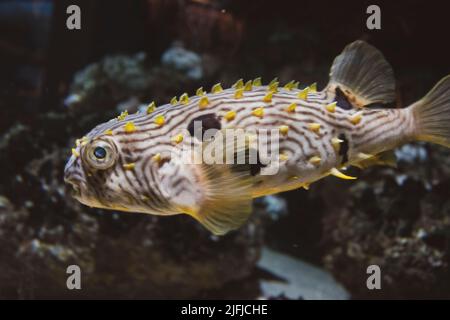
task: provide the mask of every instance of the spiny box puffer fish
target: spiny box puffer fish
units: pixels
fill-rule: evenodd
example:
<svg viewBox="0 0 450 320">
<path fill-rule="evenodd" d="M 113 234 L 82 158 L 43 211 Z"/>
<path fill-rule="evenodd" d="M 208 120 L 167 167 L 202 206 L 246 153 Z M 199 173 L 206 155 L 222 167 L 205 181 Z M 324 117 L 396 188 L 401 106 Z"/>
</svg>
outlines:
<svg viewBox="0 0 450 320">
<path fill-rule="evenodd" d="M 406 108 L 396 109 L 386 107 L 395 101 L 395 81 L 391 67 L 378 50 L 363 41 L 355 41 L 347 46 L 335 59 L 331 68 L 329 84 L 319 92 L 314 85 L 300 89 L 297 82 L 292 81 L 281 87 L 276 79 L 267 85 L 262 85 L 260 78 L 246 82 L 239 80 L 232 88 L 224 89 L 217 83 L 208 94 L 201 87 L 193 98 L 185 94 L 158 108 L 151 102 L 146 112 L 129 115 L 125 112 L 118 117 L 98 126 L 77 142 L 65 169 L 65 181 L 72 186 L 75 198 L 87 206 L 160 215 L 189 214 L 215 234 L 221 235 L 242 225 L 251 213 L 253 198 L 308 186 L 313 182 L 330 175 L 345 179 L 355 179 L 341 172 L 342 168 L 352 165 L 364 168 L 371 165 L 395 163 L 392 149 L 411 141 L 426 141 L 450 147 L 450 76 L 445 77 L 423 98 Z M 276 132 L 278 150 L 275 174 L 262 174 L 262 170 L 273 165 L 258 159 L 263 147 L 276 142 L 272 138 L 256 146 L 257 160 L 250 163 L 248 155 L 243 161 L 219 163 L 192 162 L 186 147 L 198 146 L 202 150 L 212 146 L 215 151 L 232 150 L 236 161 L 238 155 L 247 155 L 256 147 L 248 141 L 257 140 L 260 128 Z M 228 129 L 241 130 L 240 135 L 246 143 L 233 149 L 236 141 L 223 143 L 194 133 L 195 124 L 200 123 L 202 129 L 218 134 Z"/>
</svg>

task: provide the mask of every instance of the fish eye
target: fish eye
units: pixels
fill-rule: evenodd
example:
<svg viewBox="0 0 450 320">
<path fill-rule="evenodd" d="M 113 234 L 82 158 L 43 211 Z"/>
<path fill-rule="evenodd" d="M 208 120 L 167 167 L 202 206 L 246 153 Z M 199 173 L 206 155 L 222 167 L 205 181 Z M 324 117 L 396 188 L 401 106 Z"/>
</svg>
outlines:
<svg viewBox="0 0 450 320">
<path fill-rule="evenodd" d="M 104 159 L 106 156 L 106 152 L 105 148 L 99 146 L 95 148 L 93 152 L 95 157 L 99 159 Z"/>
<path fill-rule="evenodd" d="M 103 170 L 110 168 L 115 162 L 117 157 L 115 150 L 111 143 L 107 141 L 100 140 L 98 141 L 93 141 L 90 145 L 86 146 L 86 150 L 83 154 L 84 158 L 89 165 L 94 169 Z"/>
</svg>

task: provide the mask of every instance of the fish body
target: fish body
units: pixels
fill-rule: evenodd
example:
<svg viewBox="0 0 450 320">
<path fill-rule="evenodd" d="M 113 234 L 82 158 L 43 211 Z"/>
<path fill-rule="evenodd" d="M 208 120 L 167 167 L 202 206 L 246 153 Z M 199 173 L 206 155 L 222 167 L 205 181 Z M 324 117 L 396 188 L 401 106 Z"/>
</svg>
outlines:
<svg viewBox="0 0 450 320">
<path fill-rule="evenodd" d="M 276 79 L 267 85 L 262 85 L 259 79 L 245 82 L 239 79 L 233 87 L 224 90 L 220 85 L 215 85 L 208 94 L 201 88 L 193 98 L 185 94 L 160 107 L 150 104 L 146 113 L 124 114 L 96 127 L 78 142 L 65 169 L 65 180 L 74 187 L 76 198 L 84 204 L 97 207 L 162 215 L 185 213 L 191 215 L 215 234 L 223 234 L 242 225 L 251 213 L 251 198 L 309 186 L 313 182 L 330 175 L 345 179 L 355 179 L 341 172 L 341 168 L 351 165 L 362 167 L 377 164 L 393 164 L 391 149 L 410 141 L 424 140 L 450 147 L 450 131 L 447 126 L 450 119 L 450 77 L 445 78 L 425 97 L 408 108 L 397 109 L 384 107 L 395 100 L 395 83 L 392 70 L 379 51 L 361 40 L 348 45 L 335 60 L 331 69 L 329 84 L 320 92 L 313 86 L 298 89 L 298 83 L 291 82 L 281 87 Z M 220 163 L 206 163 L 202 157 L 208 150 L 217 156 L 217 150 L 231 152 L 233 161 Z M 228 131 L 239 132 L 226 141 L 217 138 L 227 136 Z M 240 154 L 247 161 L 236 163 Z M 215 159 L 226 160 L 220 156 Z"/>
</svg>

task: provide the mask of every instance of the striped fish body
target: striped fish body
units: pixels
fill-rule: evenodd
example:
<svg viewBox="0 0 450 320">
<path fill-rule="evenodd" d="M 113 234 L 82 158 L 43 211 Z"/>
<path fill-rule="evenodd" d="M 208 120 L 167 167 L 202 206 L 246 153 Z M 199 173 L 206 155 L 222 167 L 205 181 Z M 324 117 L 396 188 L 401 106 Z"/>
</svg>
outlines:
<svg viewBox="0 0 450 320">
<path fill-rule="evenodd" d="M 354 179 L 339 171 L 342 167 L 352 165 L 361 167 L 390 162 L 384 155 L 397 146 L 412 140 L 424 140 L 450 146 L 448 129 L 443 121 L 449 118 L 449 78 L 445 78 L 424 98 L 407 109 L 391 109 L 382 107 L 395 99 L 393 72 L 378 50 L 363 42 L 358 41 L 351 44 L 335 59 L 330 76 L 330 82 L 324 90 L 317 92 L 314 86 L 301 89 L 293 81 L 280 88 L 276 79 L 268 85 L 261 85 L 259 79 L 245 83 L 241 79 L 231 88 L 224 90 L 217 84 L 208 94 L 199 89 L 195 98 L 185 95 L 157 108 L 151 103 L 147 112 L 130 115 L 124 114 L 95 128 L 85 137 L 79 141 L 65 169 L 65 180 L 73 186 L 76 198 L 83 203 L 95 207 L 163 215 L 188 213 L 215 234 L 223 234 L 242 225 L 251 213 L 251 198 L 302 187 L 308 188 L 309 184 L 330 174 L 345 179 Z M 211 147 L 220 148 L 218 134 L 236 130 L 243 139 L 254 144 L 244 144 L 244 153 L 256 152 L 256 162 L 218 164 L 193 161 L 193 157 Z M 216 140 L 207 139 L 202 133 L 210 128 Z"/>
</svg>

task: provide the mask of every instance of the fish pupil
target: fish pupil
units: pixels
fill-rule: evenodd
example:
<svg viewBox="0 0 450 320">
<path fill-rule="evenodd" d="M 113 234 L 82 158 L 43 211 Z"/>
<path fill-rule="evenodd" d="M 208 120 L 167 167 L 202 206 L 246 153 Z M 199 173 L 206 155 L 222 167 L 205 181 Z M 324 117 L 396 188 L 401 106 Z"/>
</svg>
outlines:
<svg viewBox="0 0 450 320">
<path fill-rule="evenodd" d="M 99 159 L 104 159 L 106 156 L 106 150 L 104 148 L 100 147 L 96 147 L 94 150 L 94 156 Z"/>
</svg>

